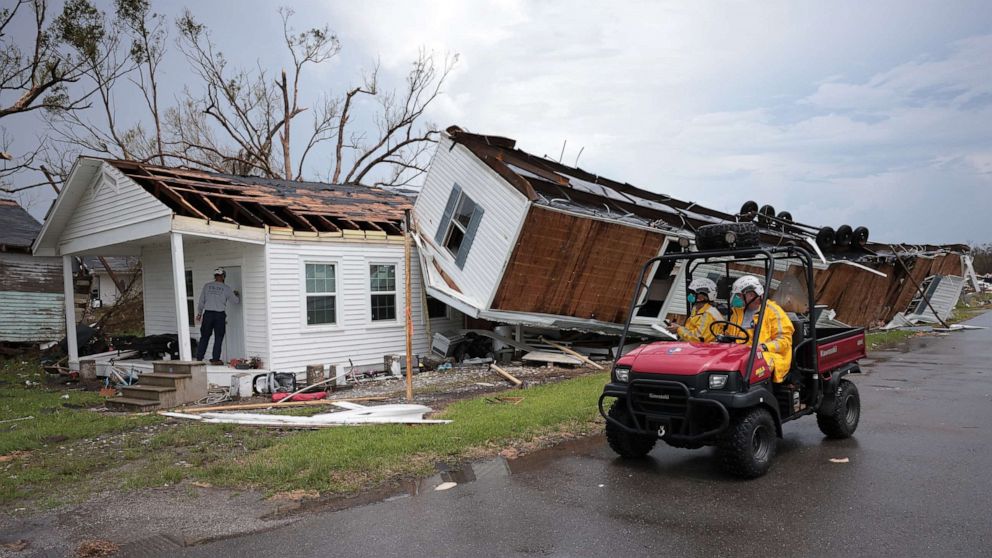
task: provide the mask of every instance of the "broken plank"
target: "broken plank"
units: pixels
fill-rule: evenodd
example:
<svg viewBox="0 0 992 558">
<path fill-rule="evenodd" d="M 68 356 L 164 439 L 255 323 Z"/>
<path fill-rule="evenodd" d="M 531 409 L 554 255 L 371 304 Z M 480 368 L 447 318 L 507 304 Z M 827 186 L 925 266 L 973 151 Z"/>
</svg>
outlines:
<svg viewBox="0 0 992 558">
<path fill-rule="evenodd" d="M 557 364 L 582 365 L 582 360 L 570 355 L 545 351 L 534 351 L 523 355 L 522 360 Z"/>
<path fill-rule="evenodd" d="M 602 370 L 605 368 L 587 357 L 573 350 L 555 343 L 541 336 L 541 341 L 551 346 L 560 350 L 565 353 L 573 356 L 587 363 L 597 369 Z"/>
<path fill-rule="evenodd" d="M 512 383 L 519 388 L 523 382 L 500 367 L 495 364 L 491 364 L 490 366 L 492 370 Z"/>
</svg>

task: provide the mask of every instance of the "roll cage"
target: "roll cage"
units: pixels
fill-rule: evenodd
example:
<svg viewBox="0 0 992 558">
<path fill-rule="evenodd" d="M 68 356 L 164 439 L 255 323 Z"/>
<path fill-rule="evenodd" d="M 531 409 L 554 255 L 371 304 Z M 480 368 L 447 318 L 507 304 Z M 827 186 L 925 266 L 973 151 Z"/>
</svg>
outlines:
<svg viewBox="0 0 992 558">
<path fill-rule="evenodd" d="M 764 283 L 766 289 L 757 318 L 746 367 L 742 372 L 744 392 L 749 389 L 751 372 L 753 368 L 759 344 L 756 339 L 764 320 L 768 297 L 776 259 L 783 260 L 797 259 L 803 266 L 807 288 L 808 306 L 810 319 L 814 319 L 815 297 L 812 257 L 808 251 L 799 246 L 784 246 L 747 248 L 674 253 L 654 257 L 646 261 L 641 270 L 618 347 L 611 375 L 615 378 L 615 369 L 627 340 L 631 324 L 640 308 L 649 302 L 646 296 L 642 297 L 650 287 L 644 280 L 656 263 L 671 261 L 677 263 L 685 260 L 688 264 L 684 277 L 686 292 L 692 279 L 692 273 L 701 265 L 708 263 L 725 263 L 726 277 L 730 277 L 730 263 L 762 262 L 765 268 Z M 816 350 L 811 351 L 811 369 L 803 368 L 798 357 L 799 351 L 808 345 L 816 346 L 816 326 L 812 325 L 802 328 L 802 341 L 793 348 L 793 368 L 804 373 L 817 373 L 819 369 L 819 356 Z"/>
</svg>

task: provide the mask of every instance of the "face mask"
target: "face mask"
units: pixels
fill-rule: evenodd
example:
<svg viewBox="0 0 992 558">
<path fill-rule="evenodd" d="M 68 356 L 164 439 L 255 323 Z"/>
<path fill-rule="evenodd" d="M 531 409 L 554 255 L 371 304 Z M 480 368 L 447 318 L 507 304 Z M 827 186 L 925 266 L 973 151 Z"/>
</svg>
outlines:
<svg viewBox="0 0 992 558">
<path fill-rule="evenodd" d="M 687 297 L 687 302 L 691 305 L 695 304 L 697 300 L 697 298 L 695 294 L 688 294 Z"/>
<path fill-rule="evenodd" d="M 744 301 L 742 297 L 738 294 L 734 294 L 731 300 L 731 308 L 744 308 Z"/>
</svg>

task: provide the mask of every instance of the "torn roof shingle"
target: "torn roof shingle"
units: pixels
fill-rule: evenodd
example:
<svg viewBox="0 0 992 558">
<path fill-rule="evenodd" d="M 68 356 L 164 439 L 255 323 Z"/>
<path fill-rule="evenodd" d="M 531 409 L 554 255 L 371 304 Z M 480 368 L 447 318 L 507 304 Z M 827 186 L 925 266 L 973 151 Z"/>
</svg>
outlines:
<svg viewBox="0 0 992 558">
<path fill-rule="evenodd" d="M 0 248 L 5 250 L 30 251 L 31 245 L 43 226 L 15 201 L 8 199 L 0 199 L 0 241 Z"/>
<path fill-rule="evenodd" d="M 268 226 L 315 232 L 338 232 L 345 229 L 382 231 L 388 234 L 399 234 L 405 211 L 412 208 L 411 198 L 379 188 L 348 184 L 329 184 L 232 175 L 205 171 L 157 166 L 132 161 L 108 160 L 107 162 L 136 182 L 180 215 L 208 220 L 221 221 L 256 227 Z"/>
</svg>

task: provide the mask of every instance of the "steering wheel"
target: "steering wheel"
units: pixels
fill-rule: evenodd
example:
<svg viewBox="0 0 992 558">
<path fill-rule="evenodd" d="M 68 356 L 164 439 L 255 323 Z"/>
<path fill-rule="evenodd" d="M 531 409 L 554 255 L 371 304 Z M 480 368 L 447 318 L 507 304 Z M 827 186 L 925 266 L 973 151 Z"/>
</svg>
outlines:
<svg viewBox="0 0 992 558">
<path fill-rule="evenodd" d="M 709 329 L 710 333 L 721 342 L 738 342 L 746 344 L 750 341 L 751 336 L 747 329 L 736 323 L 726 320 L 716 320 L 710 324 Z M 726 334 L 726 327 L 724 327 L 723 333 L 719 333 L 713 328 L 719 324 L 723 324 L 725 326 L 731 326 L 744 335 L 730 335 Z"/>
</svg>

